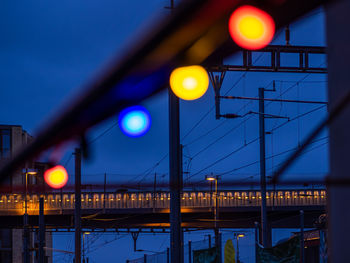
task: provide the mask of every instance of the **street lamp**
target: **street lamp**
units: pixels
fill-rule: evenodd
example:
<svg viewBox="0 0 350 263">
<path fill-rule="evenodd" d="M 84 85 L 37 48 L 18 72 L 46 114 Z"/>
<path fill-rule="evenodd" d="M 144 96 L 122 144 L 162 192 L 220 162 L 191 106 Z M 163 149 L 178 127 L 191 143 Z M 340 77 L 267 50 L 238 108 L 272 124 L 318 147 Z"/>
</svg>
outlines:
<svg viewBox="0 0 350 263">
<path fill-rule="evenodd" d="M 24 199 L 25 203 L 25 215 L 27 215 L 27 195 L 28 179 L 28 175 L 36 175 L 37 173 L 37 171 L 33 169 L 30 169 L 26 168 L 25 173 L 25 201 Z"/>
<path fill-rule="evenodd" d="M 218 211 L 218 183 L 219 177 L 211 174 L 212 175 L 207 175 L 206 174 L 205 179 L 210 182 L 215 181 L 215 190 L 214 207 L 214 216 L 215 222 L 214 220 L 215 228 L 217 227 Z"/>
<path fill-rule="evenodd" d="M 30 169 L 26 168 L 24 174 L 25 172 L 25 195 L 24 200 L 25 204 L 24 221 L 24 229 L 23 227 L 24 233 L 23 245 L 24 255 L 24 263 L 28 263 L 30 262 L 29 247 L 29 237 L 28 218 L 28 214 L 27 197 L 28 177 L 28 175 L 36 175 L 37 173 L 37 171 L 33 169 Z"/>
<path fill-rule="evenodd" d="M 215 241 L 215 246 L 217 247 L 219 255 L 221 256 L 221 249 L 219 249 L 219 233 L 217 225 L 217 221 L 219 212 L 218 201 L 218 184 L 219 176 L 214 176 L 212 173 L 211 175 L 207 175 L 206 174 L 205 179 L 210 182 L 215 181 L 215 186 L 214 211 L 214 223 Z"/>
<path fill-rule="evenodd" d="M 239 256 L 239 239 L 245 237 L 245 234 L 241 233 L 234 233 L 235 239 L 236 237 L 237 246 L 236 261 L 238 263 L 240 263 Z"/>
<path fill-rule="evenodd" d="M 84 243 L 85 239 L 85 235 L 89 235 L 91 233 L 89 232 L 83 232 L 83 252 L 82 250 L 83 254 L 82 257 L 83 255 L 83 263 L 85 263 L 85 244 L 84 246 L 85 242 Z"/>
</svg>

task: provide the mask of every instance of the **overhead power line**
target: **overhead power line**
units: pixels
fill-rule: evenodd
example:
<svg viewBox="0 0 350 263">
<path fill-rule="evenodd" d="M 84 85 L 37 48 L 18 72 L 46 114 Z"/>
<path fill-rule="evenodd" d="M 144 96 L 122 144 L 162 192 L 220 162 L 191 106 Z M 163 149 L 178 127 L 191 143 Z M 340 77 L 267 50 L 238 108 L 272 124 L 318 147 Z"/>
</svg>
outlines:
<svg viewBox="0 0 350 263">
<path fill-rule="evenodd" d="M 195 128 L 198 127 L 199 124 L 215 109 L 215 106 L 212 106 L 209 110 L 209 111 L 204 114 L 194 125 L 182 138 L 181 141 L 183 141 L 188 135 L 192 133 Z M 240 82 L 248 73 L 249 72 L 245 72 L 241 74 L 241 75 L 231 87 L 230 89 L 226 91 L 224 95 L 227 95 L 231 90 L 237 86 Z M 254 62 L 255 64 L 264 54 L 265 53 L 261 53 L 256 59 Z"/>
<path fill-rule="evenodd" d="M 87 145 L 91 144 L 95 142 L 101 138 L 116 126 L 119 124 L 116 122 L 114 122 L 111 126 L 106 129 L 101 133 L 97 136 L 91 140 L 87 142 Z M 64 164 L 64 167 L 68 167 L 67 166 L 72 158 L 73 154 L 73 152 L 72 152 L 67 160 Z"/>
<path fill-rule="evenodd" d="M 236 153 L 242 150 L 247 146 L 259 140 L 259 137 L 256 137 L 256 138 L 252 140 L 244 145 L 241 146 L 233 151 L 229 153 L 202 169 L 187 178 L 189 179 L 204 171 L 222 161 L 226 159 Z M 287 124 L 291 123 L 293 121 L 303 117 L 315 111 L 325 107 L 325 105 L 323 105 L 321 106 L 316 108 L 312 110 L 305 113 L 299 115 L 280 125 L 274 128 L 271 132 L 276 130 L 282 127 Z"/>
<path fill-rule="evenodd" d="M 187 178 L 189 179 L 199 174 L 203 171 L 208 169 L 209 168 L 226 159 L 236 153 L 240 151 L 246 147 L 257 141 L 258 141 L 259 137 L 252 140 L 244 145 L 241 146 L 228 154 L 227 154 L 219 159 L 215 161 L 209 165 L 202 169 Z"/>
<path fill-rule="evenodd" d="M 217 175 L 225 175 L 251 166 L 260 163 L 260 161 L 259 160 L 241 166 L 219 174 Z M 299 148 L 298 147 L 294 147 L 291 149 L 289 149 L 273 155 L 266 157 L 266 160 L 272 159 L 272 158 L 280 156 L 290 152 L 294 151 Z M 311 143 L 313 144 L 318 142 L 330 138 L 327 136 L 322 138 L 321 138 L 314 141 Z M 308 152 L 318 148 L 323 145 L 329 143 L 327 142 L 320 145 L 315 146 L 315 147 L 310 149 Z"/>
<path fill-rule="evenodd" d="M 245 119 L 237 125 L 232 128 L 229 130 L 224 134 L 202 149 L 195 154 L 193 155 L 192 159 L 193 159 L 206 150 L 210 147 L 215 144 L 220 140 L 222 139 L 229 134 L 236 130 L 242 125 L 246 122 L 246 119 Z"/>
<path fill-rule="evenodd" d="M 114 123 L 100 134 L 93 139 L 87 142 L 87 144 L 91 144 L 98 140 L 102 137 L 112 129 L 119 124 L 117 123 L 119 122 L 116 122 Z"/>
<path fill-rule="evenodd" d="M 296 103 L 314 104 L 328 104 L 328 102 L 322 101 L 313 101 L 295 100 L 275 99 L 274 99 L 265 98 L 262 100 L 272 102 L 279 102 Z M 252 100 L 259 101 L 260 99 L 256 97 L 250 97 L 232 96 L 220 96 L 220 98 L 227 99 L 235 99 L 248 100 Z"/>
</svg>

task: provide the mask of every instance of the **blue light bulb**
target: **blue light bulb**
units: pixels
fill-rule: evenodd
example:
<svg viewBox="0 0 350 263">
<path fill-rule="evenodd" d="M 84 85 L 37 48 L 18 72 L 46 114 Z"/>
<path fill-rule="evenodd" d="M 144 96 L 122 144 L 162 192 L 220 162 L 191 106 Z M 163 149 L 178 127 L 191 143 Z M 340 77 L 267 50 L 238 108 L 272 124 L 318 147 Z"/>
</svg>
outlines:
<svg viewBox="0 0 350 263">
<path fill-rule="evenodd" d="M 149 113 L 146 108 L 145 108 L 141 106 L 133 106 L 123 110 L 120 114 L 118 120 L 121 131 L 126 135 L 130 137 L 138 137 L 142 136 L 146 133 L 147 133 L 150 128 L 151 124 L 151 118 Z"/>
</svg>

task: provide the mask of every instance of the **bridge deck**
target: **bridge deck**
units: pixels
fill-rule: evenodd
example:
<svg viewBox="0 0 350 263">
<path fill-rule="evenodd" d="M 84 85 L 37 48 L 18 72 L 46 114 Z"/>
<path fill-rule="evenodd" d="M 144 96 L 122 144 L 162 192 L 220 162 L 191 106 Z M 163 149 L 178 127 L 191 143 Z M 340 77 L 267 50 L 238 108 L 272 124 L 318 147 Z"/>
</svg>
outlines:
<svg viewBox="0 0 350 263">
<path fill-rule="evenodd" d="M 83 226 L 104 228 L 111 227 L 148 227 L 152 228 L 169 226 L 169 206 L 170 194 L 166 192 L 155 193 L 147 192 L 121 193 L 103 193 L 93 192 L 82 194 L 82 204 Z M 267 202 L 270 220 L 274 227 L 298 227 L 299 223 L 297 215 L 301 209 L 305 211 L 306 227 L 311 226 L 320 214 L 324 213 L 326 200 L 326 190 L 280 190 L 267 192 Z M 219 207 L 219 226 L 228 228 L 233 227 L 253 227 L 255 221 L 259 221 L 261 196 L 259 191 L 222 191 L 218 193 Z M 198 227 L 209 228 L 213 227 L 213 207 L 215 200 L 215 194 L 207 192 L 184 192 L 182 198 L 183 227 Z M 56 194 L 49 193 L 42 195 L 45 199 L 45 219 L 48 226 L 68 228 L 73 226 L 74 202 L 74 193 L 68 193 Z M 19 194 L 2 194 L 0 198 L 0 213 L 1 219 L 0 227 L 21 227 L 24 210 L 24 196 Z M 35 194 L 27 195 L 28 211 L 30 218 L 30 224 L 36 227 L 39 213 L 39 195 Z"/>
</svg>

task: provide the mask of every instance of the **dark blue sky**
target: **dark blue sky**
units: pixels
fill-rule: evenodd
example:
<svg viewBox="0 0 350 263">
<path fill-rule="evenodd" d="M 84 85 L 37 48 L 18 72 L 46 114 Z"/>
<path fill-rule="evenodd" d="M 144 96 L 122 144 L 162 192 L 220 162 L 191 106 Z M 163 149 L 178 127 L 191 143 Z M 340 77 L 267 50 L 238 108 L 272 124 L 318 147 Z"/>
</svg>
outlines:
<svg viewBox="0 0 350 263">
<path fill-rule="evenodd" d="M 156 21 L 169 11 L 163 7 L 169 4 L 164 0 L 140 1 L 117 1 L 113 0 L 99 1 L 55 1 L 36 0 L 23 2 L 7 1 L 0 3 L 0 77 L 1 85 L 0 124 L 19 124 L 33 135 L 61 109 L 70 103 L 68 99 L 85 91 L 80 88 L 109 62 L 113 57 L 118 56 L 131 43 L 147 32 L 147 25 L 150 20 Z M 92 144 L 92 160 L 83 164 L 83 182 L 103 182 L 103 173 L 108 173 L 108 182 L 115 182 L 132 180 L 136 183 L 142 176 L 136 177 L 157 163 L 168 151 L 167 94 L 164 92 L 142 103 L 152 114 L 152 126 L 150 132 L 142 138 L 129 138 L 122 134 L 117 127 L 112 128 L 108 133 Z M 243 125 L 223 136 L 245 119 L 215 120 L 213 110 L 207 116 L 184 140 L 185 167 L 192 179 L 201 180 L 208 173 L 226 173 L 222 179 L 245 179 L 258 173 L 258 164 L 233 172 L 228 171 L 258 160 L 258 143 L 253 143 L 237 153 L 206 169 L 204 168 L 243 145 L 258 137 L 258 118 L 254 115 Z M 277 91 L 273 93 L 266 93 L 266 97 L 276 97 L 291 87 L 289 91 L 283 94 L 282 99 L 299 99 L 326 100 L 326 76 L 298 74 L 227 73 L 221 94 L 250 96 L 257 97 L 258 88 L 269 86 L 273 80 L 277 80 Z M 291 122 L 267 137 L 267 156 L 274 155 L 296 147 L 300 141 L 326 113 L 326 107 L 296 121 Z M 291 25 L 291 44 L 296 45 L 325 45 L 324 18 L 321 9 L 306 18 Z M 316 149 L 304 155 L 288 172 L 289 176 L 296 175 L 300 178 L 318 178 L 328 171 L 326 138 L 311 147 Z M 188 133 L 196 122 L 214 106 L 214 98 L 211 86 L 206 95 L 197 101 L 189 102 L 181 101 L 181 132 L 182 136 Z M 91 256 L 95 262 L 125 262 L 125 258 L 138 256 L 131 253 L 132 245 L 130 235 L 94 252 Z M 319 106 L 315 105 L 289 105 L 276 103 L 265 108 L 268 113 L 286 116 L 292 118 Z M 141 238 L 140 244 L 151 250 L 166 249 L 168 237 L 150 236 Z M 227 101 L 222 104 L 222 113 L 236 113 L 247 102 L 237 101 Z M 167 181 L 168 159 L 166 158 L 144 179 L 151 181 L 155 172 L 164 176 L 162 180 Z M 94 138 L 117 121 L 117 116 L 96 127 L 89 135 L 90 139 Z M 268 160 L 267 166 L 269 173 L 286 158 L 286 154 Z M 61 248 L 67 249 L 68 237 L 63 235 L 55 244 Z M 268 120 L 266 125 L 267 131 L 284 122 L 284 120 Z M 258 111 L 258 103 L 251 103 L 239 113 L 243 114 L 249 110 Z M 278 32 L 273 44 L 284 44 L 284 33 Z M 326 64 L 325 57 L 313 59 L 314 65 Z M 282 61 L 297 62 L 297 57 L 284 57 Z M 68 172 L 73 173 L 73 162 L 67 164 Z M 72 149 L 67 149 L 67 153 L 62 160 L 64 164 Z M 222 125 L 206 136 L 202 136 L 218 125 Z M 263 63 L 266 57 L 262 56 L 256 63 Z M 236 56 L 226 61 L 234 63 Z M 194 158 L 190 165 L 188 157 Z M 115 248 L 120 248 L 116 257 Z M 299 86 L 294 84 L 301 79 Z M 198 234 L 197 239 L 204 238 Z"/>
</svg>

